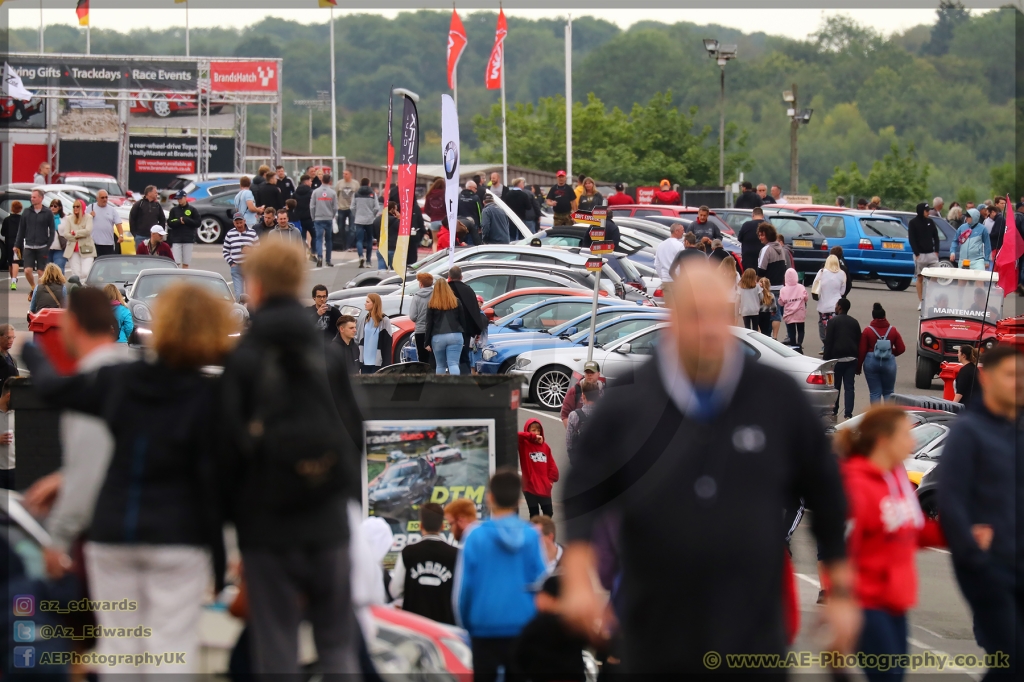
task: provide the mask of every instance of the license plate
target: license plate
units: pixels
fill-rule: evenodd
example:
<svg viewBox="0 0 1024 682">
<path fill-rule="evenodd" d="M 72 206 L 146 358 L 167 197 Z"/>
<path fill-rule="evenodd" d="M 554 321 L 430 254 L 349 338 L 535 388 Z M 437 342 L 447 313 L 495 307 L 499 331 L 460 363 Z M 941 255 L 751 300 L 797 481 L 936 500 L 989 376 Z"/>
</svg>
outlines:
<svg viewBox="0 0 1024 682">
<path fill-rule="evenodd" d="M 882 245 L 883 249 L 898 250 L 904 250 L 903 243 L 899 242 L 883 242 Z"/>
<path fill-rule="evenodd" d="M 813 248 L 813 242 L 810 240 L 794 239 L 791 245 L 795 248 Z"/>
</svg>

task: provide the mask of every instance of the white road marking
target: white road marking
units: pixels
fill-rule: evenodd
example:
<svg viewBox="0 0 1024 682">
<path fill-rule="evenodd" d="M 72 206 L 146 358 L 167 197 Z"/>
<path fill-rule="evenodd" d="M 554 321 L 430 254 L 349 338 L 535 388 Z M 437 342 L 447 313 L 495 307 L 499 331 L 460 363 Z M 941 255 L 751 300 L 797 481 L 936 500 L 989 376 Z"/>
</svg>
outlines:
<svg viewBox="0 0 1024 682">
<path fill-rule="evenodd" d="M 821 589 L 819 581 L 817 578 L 805 574 L 799 573 L 795 573 L 797 578 L 806 582 L 812 585 L 817 589 Z"/>
<path fill-rule="evenodd" d="M 555 413 L 545 412 L 540 411 L 521 407 L 519 410 L 545 417 L 557 420 L 557 421 L 561 422 L 560 418 L 559 413 Z"/>
<path fill-rule="evenodd" d="M 948 555 L 952 553 L 948 550 L 940 548 L 932 547 L 928 547 L 929 550 L 940 553 Z"/>
<path fill-rule="evenodd" d="M 939 634 L 924 627 L 919 625 L 912 625 L 915 627 L 929 634 L 930 635 L 939 639 L 944 639 L 944 637 Z"/>
<path fill-rule="evenodd" d="M 907 641 L 909 645 L 920 649 L 924 651 L 928 651 L 937 656 L 944 657 L 951 660 L 953 656 L 941 650 L 935 649 L 916 639 L 908 637 Z M 949 665 L 944 668 L 944 671 L 957 672 L 963 673 L 976 682 L 982 679 L 982 675 L 954 665 Z"/>
</svg>

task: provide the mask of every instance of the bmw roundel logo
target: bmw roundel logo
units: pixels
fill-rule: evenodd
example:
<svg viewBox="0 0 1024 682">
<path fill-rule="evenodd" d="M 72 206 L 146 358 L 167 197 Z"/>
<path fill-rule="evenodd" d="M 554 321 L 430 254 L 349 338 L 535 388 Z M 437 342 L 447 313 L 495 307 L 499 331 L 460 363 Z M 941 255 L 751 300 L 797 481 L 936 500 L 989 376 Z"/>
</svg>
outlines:
<svg viewBox="0 0 1024 682">
<path fill-rule="evenodd" d="M 458 150 L 454 141 L 449 141 L 445 147 L 443 157 L 445 173 L 448 180 L 451 180 L 454 176 L 458 163 Z"/>
</svg>

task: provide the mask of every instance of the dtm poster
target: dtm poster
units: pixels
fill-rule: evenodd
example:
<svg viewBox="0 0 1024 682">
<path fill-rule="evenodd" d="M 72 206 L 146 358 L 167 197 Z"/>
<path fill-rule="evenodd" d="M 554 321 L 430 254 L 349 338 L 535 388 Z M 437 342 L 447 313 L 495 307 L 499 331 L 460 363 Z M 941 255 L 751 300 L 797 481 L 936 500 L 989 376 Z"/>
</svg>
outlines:
<svg viewBox="0 0 1024 682">
<path fill-rule="evenodd" d="M 487 482 L 495 467 L 495 422 L 490 419 L 464 420 L 408 420 L 367 421 L 364 425 L 365 469 L 364 507 L 369 515 L 379 516 L 387 520 L 395 536 L 392 551 L 385 560 L 386 565 L 393 566 L 399 552 L 407 545 L 419 541 L 419 508 L 422 503 L 435 502 L 444 505 L 455 499 L 468 498 L 474 502 L 481 517 L 487 514 L 484 498 Z"/>
</svg>

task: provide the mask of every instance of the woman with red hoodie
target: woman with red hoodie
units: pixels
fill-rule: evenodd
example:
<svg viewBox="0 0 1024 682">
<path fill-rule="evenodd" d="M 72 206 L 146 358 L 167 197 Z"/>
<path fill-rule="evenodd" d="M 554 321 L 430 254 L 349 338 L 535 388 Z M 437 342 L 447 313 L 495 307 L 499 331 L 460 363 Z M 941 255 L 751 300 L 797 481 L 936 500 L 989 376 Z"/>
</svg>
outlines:
<svg viewBox="0 0 1024 682">
<path fill-rule="evenodd" d="M 552 518 L 553 512 L 551 493 L 553 483 L 559 480 L 559 472 L 550 448 L 545 441 L 543 427 L 537 419 L 529 419 L 525 425 L 525 431 L 518 433 L 518 449 L 522 479 L 523 493 L 527 503 L 529 518 L 541 513 Z"/>
<path fill-rule="evenodd" d="M 872 322 L 863 329 L 859 344 L 857 375 L 863 370 L 868 385 L 871 405 L 893 395 L 897 370 L 895 358 L 905 352 L 906 347 L 902 338 L 897 329 L 888 322 L 884 308 L 877 302 L 872 306 Z"/>
<path fill-rule="evenodd" d="M 847 540 L 849 557 L 855 572 L 855 593 L 864 617 L 858 651 L 865 655 L 894 656 L 907 654 L 907 611 L 915 605 L 917 597 L 915 554 L 919 547 L 945 545 L 938 522 L 923 515 L 902 463 L 914 449 L 915 442 L 911 432 L 912 425 L 901 408 L 893 406 L 879 406 L 870 408 L 856 428 L 838 431 L 834 442 L 843 460 L 841 470 L 848 502 Z M 878 667 L 863 670 L 870 680 L 900 680 L 903 668 L 876 658 Z"/>
</svg>

